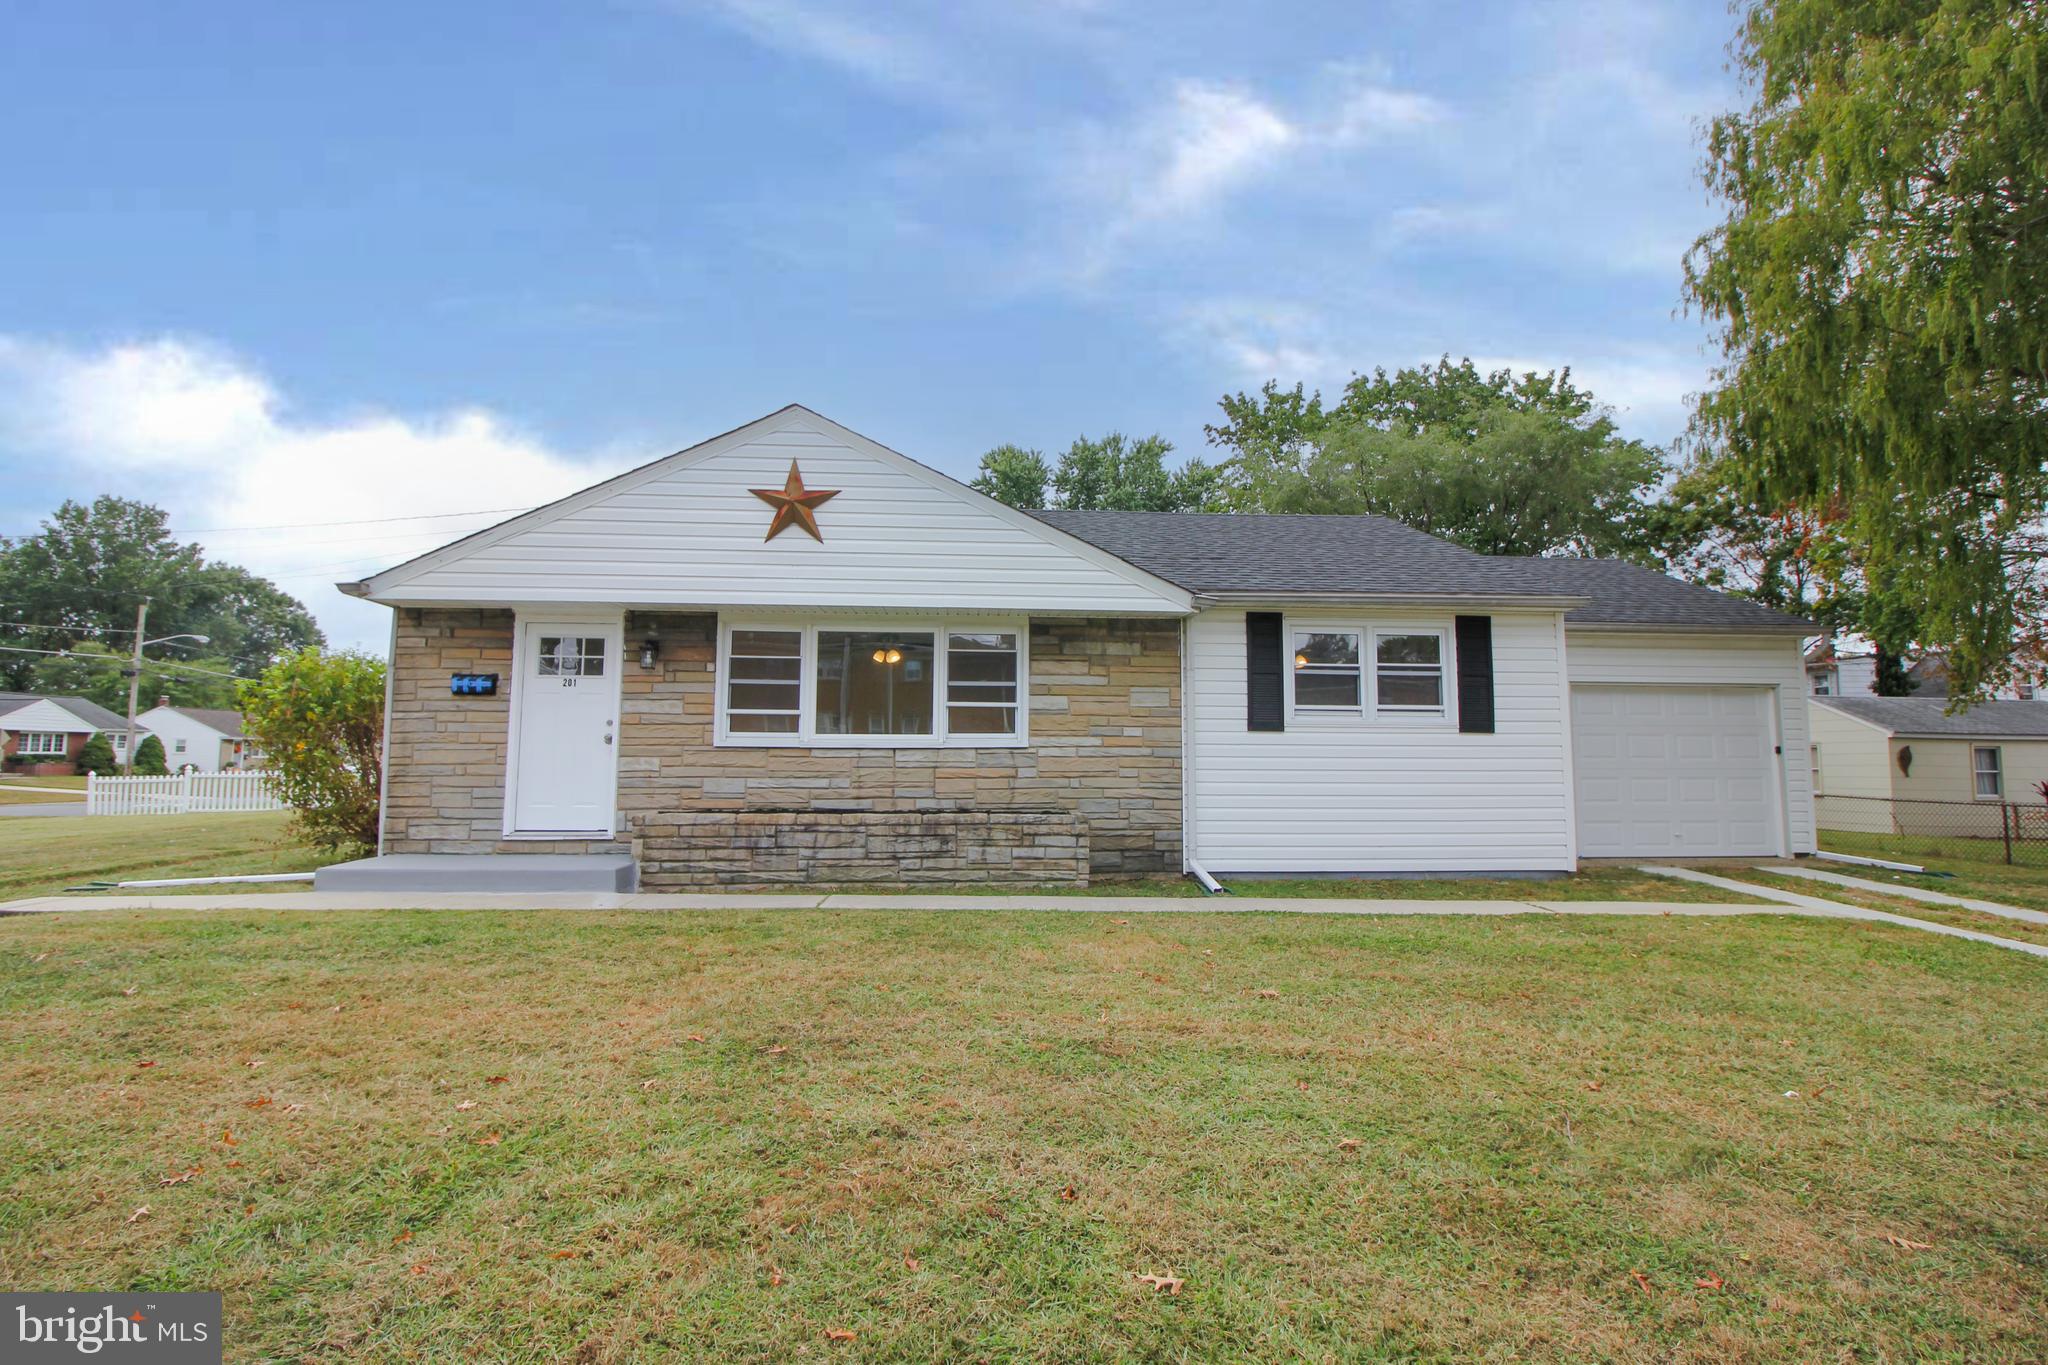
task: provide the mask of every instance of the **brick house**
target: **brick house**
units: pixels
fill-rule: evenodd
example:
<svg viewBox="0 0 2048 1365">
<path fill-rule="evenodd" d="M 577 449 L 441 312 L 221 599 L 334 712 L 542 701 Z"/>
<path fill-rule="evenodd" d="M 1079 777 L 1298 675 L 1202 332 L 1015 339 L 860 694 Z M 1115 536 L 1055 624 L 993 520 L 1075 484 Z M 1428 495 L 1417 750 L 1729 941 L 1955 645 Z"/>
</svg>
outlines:
<svg viewBox="0 0 2048 1365">
<path fill-rule="evenodd" d="M 107 709 L 84 698 L 18 693 L 0 693 L 0 771 L 32 775 L 73 775 L 86 743 L 94 733 L 106 733 L 116 742 L 125 732 L 125 721 Z"/>
<path fill-rule="evenodd" d="M 387 868 L 467 869 L 477 886 L 522 856 L 516 889 L 568 855 L 600 855 L 649 889 L 789 883 L 1055 881 L 1144 873 L 1564 871 L 1586 856 L 1809 852 L 1813 839 L 1806 753 L 1802 621 L 1622 564 L 1484 557 L 1381 518 L 1019 512 L 801 407 L 794 406 L 341 589 L 393 608 L 381 849 Z"/>
</svg>

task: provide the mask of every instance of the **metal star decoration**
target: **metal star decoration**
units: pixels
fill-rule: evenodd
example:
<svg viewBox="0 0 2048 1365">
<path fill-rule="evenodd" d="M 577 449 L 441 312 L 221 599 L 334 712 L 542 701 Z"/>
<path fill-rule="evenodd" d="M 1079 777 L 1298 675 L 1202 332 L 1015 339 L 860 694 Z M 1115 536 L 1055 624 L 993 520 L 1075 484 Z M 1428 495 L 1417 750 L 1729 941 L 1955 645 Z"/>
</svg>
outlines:
<svg viewBox="0 0 2048 1365">
<path fill-rule="evenodd" d="M 764 540 L 771 540 L 792 525 L 799 526 L 815 540 L 823 542 L 813 509 L 837 495 L 840 490 L 806 490 L 797 463 L 793 460 L 784 487 L 780 489 L 751 489 L 754 495 L 777 509 Z"/>
</svg>

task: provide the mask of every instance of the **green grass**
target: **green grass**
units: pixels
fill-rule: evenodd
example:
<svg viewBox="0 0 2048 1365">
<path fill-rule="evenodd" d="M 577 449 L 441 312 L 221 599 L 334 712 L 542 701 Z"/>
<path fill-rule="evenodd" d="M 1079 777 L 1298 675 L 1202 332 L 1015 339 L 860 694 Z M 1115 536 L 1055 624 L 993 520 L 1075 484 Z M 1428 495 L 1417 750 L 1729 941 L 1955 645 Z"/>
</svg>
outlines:
<svg viewBox="0 0 2048 1365">
<path fill-rule="evenodd" d="M 0 1279 L 11 1288 L 217 1289 L 225 1293 L 229 1359 L 508 1360 L 2040 1360 L 2048 1347 L 2048 971 L 2022 955 L 1884 926 L 1771 917 L 1442 919 L 889 913 L 93 913 L 0 920 Z M 1177 1297 L 1146 1289 L 1141 1273 L 1182 1277 Z"/>
<path fill-rule="evenodd" d="M 1820 832 L 1820 846 L 1829 851 L 1915 863 L 1952 876 L 1933 877 L 1855 866 L 1822 867 L 1848 875 L 1930 889 L 2048 912 L 2048 848 L 2037 844 L 2020 848 L 2016 855 L 2025 860 L 2010 866 L 2003 861 L 2003 844 L 1997 841 L 1921 836 L 1884 836 L 1824 830 Z"/>
<path fill-rule="evenodd" d="M 2048 944 L 2048 927 L 1974 910 L 1926 903 L 1907 897 L 1875 893 L 1789 876 L 1774 875 L 1763 871 L 1743 869 L 1735 874 L 1740 879 L 1845 903 L 1969 929 L 2017 941 Z M 1947 885 L 1933 885 L 1929 879 L 1916 879 L 1914 883 L 1960 895 Z"/>
<path fill-rule="evenodd" d="M 0 804 L 45 803 L 77 802 L 85 789 L 85 778 L 81 776 L 25 777 L 8 776 L 0 779 Z M 55 794 L 46 790 L 24 790 L 33 789 L 61 788 L 66 790 Z"/>
<path fill-rule="evenodd" d="M 334 858 L 289 839 L 286 813 L 132 816 L 0 820 L 0 902 L 63 891 L 66 887 L 96 880 L 224 875 L 311 870 Z"/>
</svg>

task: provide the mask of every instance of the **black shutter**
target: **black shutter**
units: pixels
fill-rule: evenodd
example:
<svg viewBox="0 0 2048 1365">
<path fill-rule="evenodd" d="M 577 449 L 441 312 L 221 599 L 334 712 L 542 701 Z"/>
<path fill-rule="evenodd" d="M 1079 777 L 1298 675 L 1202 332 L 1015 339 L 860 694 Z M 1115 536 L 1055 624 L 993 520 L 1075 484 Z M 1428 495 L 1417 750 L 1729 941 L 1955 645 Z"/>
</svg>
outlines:
<svg viewBox="0 0 2048 1365">
<path fill-rule="evenodd" d="M 1459 730 L 1468 733 L 1493 733 L 1495 728 L 1494 671 L 1490 616 L 1460 614 L 1455 620 Z"/>
<path fill-rule="evenodd" d="M 1246 619 L 1247 696 L 1247 724 L 1250 731 L 1283 731 L 1285 705 L 1281 613 L 1247 612 Z"/>
</svg>

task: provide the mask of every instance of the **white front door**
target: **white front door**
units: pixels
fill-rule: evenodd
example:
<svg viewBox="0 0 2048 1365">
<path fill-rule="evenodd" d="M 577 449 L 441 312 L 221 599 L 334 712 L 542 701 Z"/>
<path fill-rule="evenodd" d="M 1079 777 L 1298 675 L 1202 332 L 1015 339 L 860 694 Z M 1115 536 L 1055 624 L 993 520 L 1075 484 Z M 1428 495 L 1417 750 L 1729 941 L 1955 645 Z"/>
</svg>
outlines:
<svg viewBox="0 0 2048 1365">
<path fill-rule="evenodd" d="M 1724 855 L 1777 856 L 1783 851 L 1778 795 L 1780 764 L 1773 744 L 1770 688 L 1581 685 L 1572 687 L 1572 722 L 1579 851 L 1585 857 Z"/>
<path fill-rule="evenodd" d="M 621 625 L 534 620 L 524 624 L 516 692 L 516 748 L 511 830 L 518 833 L 611 834 L 614 816 Z"/>
</svg>

